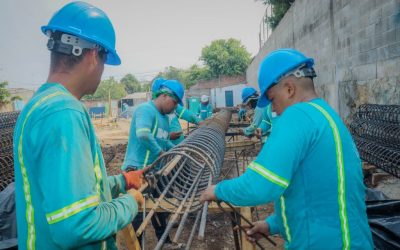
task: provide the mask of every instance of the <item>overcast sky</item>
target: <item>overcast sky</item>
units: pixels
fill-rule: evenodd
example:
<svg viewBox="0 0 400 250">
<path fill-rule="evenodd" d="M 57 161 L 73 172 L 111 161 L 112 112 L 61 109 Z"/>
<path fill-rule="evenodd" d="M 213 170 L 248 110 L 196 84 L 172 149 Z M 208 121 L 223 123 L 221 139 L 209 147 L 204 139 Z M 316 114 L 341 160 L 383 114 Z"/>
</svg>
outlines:
<svg viewBox="0 0 400 250">
<path fill-rule="evenodd" d="M 260 1 L 248 0 L 111 0 L 89 0 L 88 2 L 104 10 L 111 19 L 116 31 L 117 41 L 116 47 L 122 61 L 121 66 L 106 66 L 102 79 L 114 76 L 119 79 L 127 73 L 131 73 L 140 79 L 150 79 L 168 66 L 186 68 L 195 63 L 200 64 L 199 58 L 202 48 L 216 39 L 236 38 L 240 40 L 251 54 L 255 55 L 259 50 L 258 36 L 261 19 L 266 8 Z M 70 1 L 38 0 L 0 0 L 0 81 L 10 81 L 10 87 L 22 87 L 36 90 L 47 78 L 49 61 L 49 53 L 46 47 L 47 38 L 40 32 L 40 26 L 47 24 L 53 13 Z"/>
</svg>

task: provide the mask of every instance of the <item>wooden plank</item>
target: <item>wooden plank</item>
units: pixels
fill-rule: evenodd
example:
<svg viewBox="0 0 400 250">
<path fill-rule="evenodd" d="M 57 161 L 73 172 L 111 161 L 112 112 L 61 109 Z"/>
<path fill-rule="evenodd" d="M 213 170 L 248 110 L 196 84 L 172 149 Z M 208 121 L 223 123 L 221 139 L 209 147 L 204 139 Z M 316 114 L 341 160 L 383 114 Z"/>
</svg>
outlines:
<svg viewBox="0 0 400 250">
<path fill-rule="evenodd" d="M 255 245 L 251 244 L 250 242 L 246 240 L 246 233 L 242 231 L 241 234 L 241 249 L 244 250 L 255 250 Z M 243 207 L 239 209 L 241 210 L 240 211 L 242 215 L 242 216 L 249 220 L 251 223 L 252 219 L 251 208 L 249 207 Z M 245 220 L 242 219 L 241 221 L 242 225 L 246 225 L 247 224 Z"/>
<path fill-rule="evenodd" d="M 141 250 L 141 247 L 139 242 L 136 236 L 136 234 L 131 223 L 130 223 L 123 229 L 118 233 L 121 233 L 122 237 L 125 241 L 126 246 L 128 250 Z"/>
<path fill-rule="evenodd" d="M 163 176 L 167 176 L 171 171 L 177 164 L 182 158 L 182 155 L 178 155 L 174 157 L 168 164 L 162 172 Z"/>
<path fill-rule="evenodd" d="M 167 208 L 167 209 L 176 210 L 176 206 L 171 205 L 171 204 L 164 200 L 161 200 L 159 205 L 155 212 L 165 212 L 165 210 L 161 208 L 161 206 Z M 213 202 L 209 204 L 208 208 L 208 212 L 211 213 L 223 213 L 215 202 Z M 146 199 L 146 203 L 145 208 L 146 206 L 146 212 L 148 212 L 154 207 L 155 203 L 150 199 Z M 169 199 L 165 198 L 165 199 L 170 201 L 174 204 L 179 204 L 179 202 L 175 199 Z M 224 209 L 228 211 L 231 211 L 230 207 L 225 204 L 221 204 Z M 139 208 L 139 212 L 143 212 L 143 208 Z"/>
</svg>

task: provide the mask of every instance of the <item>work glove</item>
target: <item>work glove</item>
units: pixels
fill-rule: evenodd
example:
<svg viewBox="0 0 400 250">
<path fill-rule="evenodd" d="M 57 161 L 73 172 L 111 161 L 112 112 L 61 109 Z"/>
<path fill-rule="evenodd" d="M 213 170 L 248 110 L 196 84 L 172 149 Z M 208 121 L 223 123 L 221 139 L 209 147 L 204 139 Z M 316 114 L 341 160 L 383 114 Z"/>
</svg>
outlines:
<svg viewBox="0 0 400 250">
<path fill-rule="evenodd" d="M 126 192 L 133 197 L 137 203 L 139 207 L 142 207 L 145 201 L 144 202 L 144 198 L 141 192 L 135 189 L 131 189 Z"/>
<path fill-rule="evenodd" d="M 125 185 L 125 190 L 134 189 L 140 189 L 144 177 L 143 176 L 144 171 L 143 169 L 141 170 L 125 172 L 122 173 L 125 179 L 126 187 Z"/>
</svg>

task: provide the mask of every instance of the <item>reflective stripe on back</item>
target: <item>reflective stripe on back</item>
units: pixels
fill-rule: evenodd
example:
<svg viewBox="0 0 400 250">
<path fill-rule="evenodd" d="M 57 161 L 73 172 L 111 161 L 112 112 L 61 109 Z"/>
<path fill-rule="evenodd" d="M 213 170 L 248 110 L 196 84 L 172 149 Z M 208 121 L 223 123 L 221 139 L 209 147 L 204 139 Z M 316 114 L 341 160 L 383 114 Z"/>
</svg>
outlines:
<svg viewBox="0 0 400 250">
<path fill-rule="evenodd" d="M 346 204 L 345 193 L 345 182 L 344 165 L 342 144 L 341 139 L 338 128 L 332 117 L 331 117 L 327 111 L 320 106 L 314 103 L 309 102 L 309 104 L 319 110 L 322 114 L 327 120 L 331 128 L 333 135 L 335 144 L 336 158 L 338 177 L 338 193 L 339 213 L 342 235 L 343 249 L 350 249 L 350 235 L 348 223 Z"/>
<path fill-rule="evenodd" d="M 31 197 L 30 189 L 30 185 L 24 161 L 23 154 L 23 148 L 22 146 L 23 142 L 23 138 L 25 126 L 32 112 L 41 104 L 51 98 L 56 97 L 62 95 L 67 95 L 66 93 L 60 92 L 55 92 L 40 99 L 34 104 L 28 112 L 26 116 L 22 125 L 18 146 L 18 159 L 20 166 L 21 173 L 23 182 L 23 186 L 24 196 L 26 204 L 26 215 L 28 231 L 27 240 L 27 249 L 35 249 L 36 233 L 34 221 L 34 210 Z"/>
</svg>

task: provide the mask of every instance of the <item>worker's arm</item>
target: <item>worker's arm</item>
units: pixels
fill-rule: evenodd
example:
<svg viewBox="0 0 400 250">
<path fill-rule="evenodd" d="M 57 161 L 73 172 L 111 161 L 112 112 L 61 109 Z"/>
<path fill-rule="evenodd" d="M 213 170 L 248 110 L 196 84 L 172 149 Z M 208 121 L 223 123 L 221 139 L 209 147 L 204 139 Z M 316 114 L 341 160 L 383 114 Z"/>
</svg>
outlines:
<svg viewBox="0 0 400 250">
<path fill-rule="evenodd" d="M 227 201 L 240 206 L 253 206 L 267 203 L 279 198 L 290 184 L 292 177 L 308 149 L 312 136 L 309 129 L 315 125 L 305 113 L 295 107 L 289 107 L 283 114 L 274 130 L 258 156 L 248 167 L 245 173 L 240 177 L 233 179 L 224 181 L 218 184 L 215 189 L 216 198 L 222 200 Z"/>
<path fill-rule="evenodd" d="M 207 117 L 211 117 L 213 113 L 213 109 L 212 105 L 209 104 L 207 108 L 208 113 Z"/>
<path fill-rule="evenodd" d="M 249 136 L 253 135 L 255 131 L 259 126 L 262 120 L 263 113 L 263 109 L 256 107 L 254 113 L 253 120 L 249 126 L 243 129 L 243 134 L 247 136 Z"/>
<path fill-rule="evenodd" d="M 35 150 L 35 162 L 37 166 L 37 175 L 34 181 L 38 186 L 43 197 L 42 204 L 50 231 L 52 239 L 56 244 L 65 249 L 76 248 L 92 242 L 103 240 L 112 235 L 130 223 L 138 211 L 137 203 L 129 194 L 101 203 L 99 190 L 100 186 L 107 188 L 107 175 L 103 175 L 95 163 L 96 150 L 101 153 L 98 147 L 94 146 L 96 138 L 90 132 L 89 125 L 84 114 L 74 110 L 64 111 L 50 115 L 36 123 L 30 132 L 29 137 Z M 96 174 L 100 176 L 101 180 L 96 180 Z"/>
<path fill-rule="evenodd" d="M 273 120 L 272 115 L 272 104 L 269 104 L 266 109 L 263 110 L 262 119 L 260 124 L 259 127 L 261 129 L 262 135 L 264 135 L 271 132 L 272 128 L 272 124 Z"/>
<path fill-rule="evenodd" d="M 265 120 L 263 119 L 260 125 L 259 126 L 259 127 L 261 130 L 262 135 L 264 135 L 268 133 L 268 131 L 269 133 L 272 127 L 271 121 L 269 120 Z"/>
<path fill-rule="evenodd" d="M 154 110 L 147 106 L 139 106 L 135 112 L 135 117 L 136 133 L 137 139 L 145 145 L 146 149 L 150 151 L 153 155 L 159 155 L 162 149 L 155 139 L 155 133 L 158 132 L 154 130 L 154 124 L 156 124 L 157 114 L 155 114 Z"/>
<path fill-rule="evenodd" d="M 190 123 L 196 124 L 197 125 L 200 121 L 200 120 L 197 116 L 197 115 L 192 112 L 184 107 L 178 104 L 176 110 L 175 109 L 176 113 L 178 119 L 182 119 Z"/>
<path fill-rule="evenodd" d="M 126 188 L 126 184 L 124 176 L 122 174 L 110 176 L 107 177 L 108 181 L 112 196 L 114 198 L 118 197 L 120 193 L 124 194 L 126 193 L 125 186 Z"/>
</svg>

